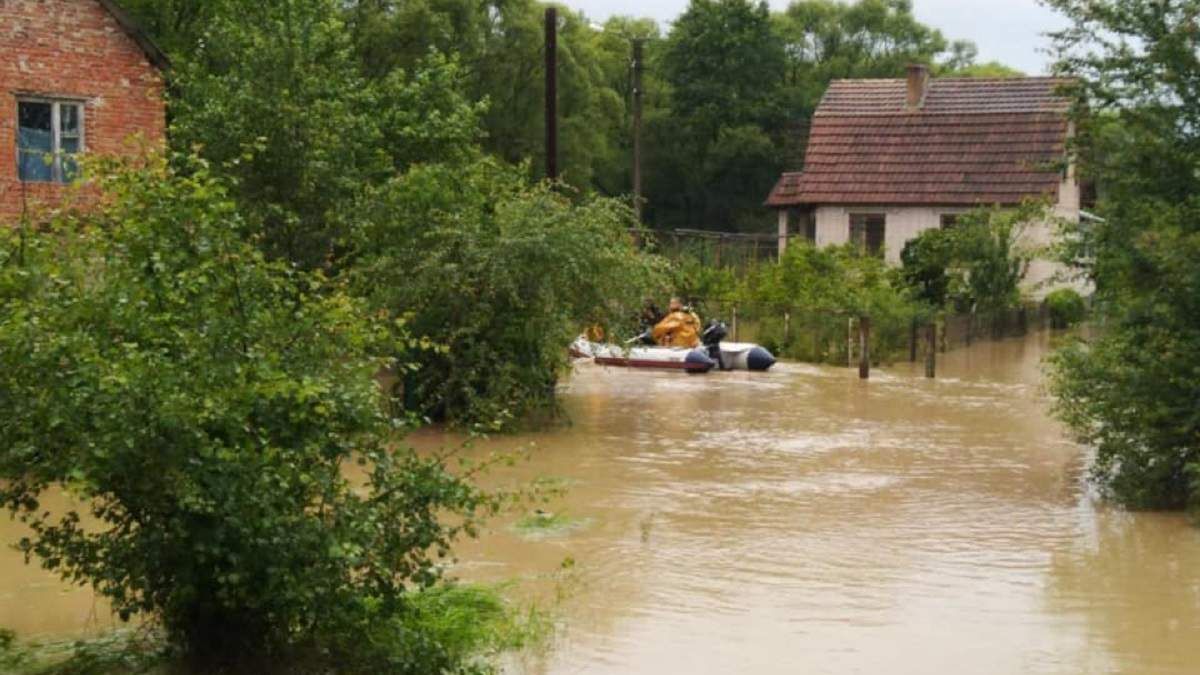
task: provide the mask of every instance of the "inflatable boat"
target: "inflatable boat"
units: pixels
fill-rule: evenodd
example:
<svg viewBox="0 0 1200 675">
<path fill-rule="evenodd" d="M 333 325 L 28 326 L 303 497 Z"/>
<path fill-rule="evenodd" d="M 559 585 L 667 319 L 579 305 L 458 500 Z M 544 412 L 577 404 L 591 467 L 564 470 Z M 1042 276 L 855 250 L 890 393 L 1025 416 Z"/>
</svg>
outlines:
<svg viewBox="0 0 1200 675">
<path fill-rule="evenodd" d="M 768 371 L 777 361 L 768 350 L 756 344 L 728 342 L 722 341 L 727 332 L 723 324 L 715 323 L 706 328 L 702 337 L 704 345 L 694 348 L 654 346 L 644 344 L 646 335 L 639 336 L 624 346 L 590 341 L 586 336 L 579 336 L 569 349 L 574 357 L 592 359 L 599 365 L 623 367 L 680 370 L 692 373 L 704 373 L 716 369 L 725 370 Z"/>
</svg>

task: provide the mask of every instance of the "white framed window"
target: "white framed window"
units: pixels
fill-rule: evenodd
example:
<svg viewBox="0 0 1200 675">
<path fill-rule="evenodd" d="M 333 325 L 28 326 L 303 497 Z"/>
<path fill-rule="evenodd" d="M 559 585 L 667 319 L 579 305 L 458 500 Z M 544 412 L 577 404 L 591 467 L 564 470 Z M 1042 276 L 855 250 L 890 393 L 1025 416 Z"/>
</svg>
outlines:
<svg viewBox="0 0 1200 675">
<path fill-rule="evenodd" d="M 18 173 L 21 182 L 71 183 L 78 175 L 76 156 L 84 150 L 84 105 L 81 101 L 44 98 L 23 98 L 18 98 L 17 151 Z"/>
</svg>

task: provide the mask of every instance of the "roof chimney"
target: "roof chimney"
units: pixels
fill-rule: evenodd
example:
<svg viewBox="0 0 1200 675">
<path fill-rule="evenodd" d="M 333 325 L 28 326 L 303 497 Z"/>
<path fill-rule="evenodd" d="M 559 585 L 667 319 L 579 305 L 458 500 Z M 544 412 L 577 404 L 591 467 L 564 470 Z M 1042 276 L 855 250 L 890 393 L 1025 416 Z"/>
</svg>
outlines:
<svg viewBox="0 0 1200 675">
<path fill-rule="evenodd" d="M 908 110 L 915 111 L 923 107 L 929 84 L 929 68 L 922 64 L 909 64 L 907 71 L 907 91 L 906 102 Z"/>
</svg>

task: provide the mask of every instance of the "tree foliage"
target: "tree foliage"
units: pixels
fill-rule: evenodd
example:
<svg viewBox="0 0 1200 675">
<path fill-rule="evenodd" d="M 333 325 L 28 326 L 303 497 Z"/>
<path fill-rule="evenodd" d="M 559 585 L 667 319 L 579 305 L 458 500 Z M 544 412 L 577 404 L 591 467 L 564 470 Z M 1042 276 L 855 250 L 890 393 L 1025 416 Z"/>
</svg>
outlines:
<svg viewBox="0 0 1200 675">
<path fill-rule="evenodd" d="M 452 666 L 444 649 L 409 623 L 408 591 L 437 583 L 448 547 L 493 502 L 467 482 L 450 474 L 439 458 L 424 458 L 395 444 L 400 427 L 374 379 L 405 334 L 321 276 L 270 260 L 238 236 L 244 225 L 225 185 L 191 160 L 185 177 L 161 164 L 100 179 L 109 203 L 102 211 L 63 220 L 43 229 L 5 229 L 0 240 L 0 396 L 8 419 L 0 430 L 0 504 L 33 528 L 19 548 L 71 582 L 91 584 L 123 619 L 144 613 L 161 622 L 173 643 L 202 668 L 328 658 L 350 672 L 431 672 Z M 64 489 L 86 506 L 86 512 L 48 512 L 39 501 L 50 488 Z M 354 486 L 343 474 L 344 464 L 358 462 L 363 484 Z"/>
<path fill-rule="evenodd" d="M 1129 0 L 1048 0 L 1071 24 L 1055 36 L 1060 73 L 1076 77 L 1081 101 L 1076 120 L 1083 141 L 1081 171 L 1099 184 L 1101 222 L 1085 222 L 1070 231 L 1068 261 L 1093 281 L 1097 290 L 1095 306 L 1106 328 L 1097 338 L 1065 348 L 1054 360 L 1054 385 L 1062 418 L 1098 452 L 1093 475 L 1108 494 L 1126 505 L 1143 508 L 1200 506 L 1200 423 L 1195 404 L 1200 398 L 1200 323 L 1197 305 L 1200 283 L 1195 262 L 1200 254 L 1200 130 L 1200 59 L 1196 46 L 1200 2 L 1193 0 L 1148 3 Z"/>
<path fill-rule="evenodd" d="M 749 313 L 767 317 L 759 338 L 777 352 L 809 360 L 846 363 L 847 321 L 869 319 L 873 327 L 874 359 L 880 361 L 889 358 L 907 339 L 912 319 L 918 309 L 910 290 L 896 272 L 881 257 L 865 254 L 852 245 L 819 248 L 803 244 L 790 245 L 781 260 L 753 268 L 738 287 L 736 301 Z M 776 317 L 794 317 L 797 330 L 791 329 L 790 324 L 780 326 Z M 802 326 L 807 332 L 803 336 L 798 329 Z"/>
<path fill-rule="evenodd" d="M 832 314 L 845 317 L 880 316 L 906 303 L 907 289 L 894 283 L 894 278 L 883 258 L 862 253 L 852 245 L 819 248 L 808 245 L 790 246 L 779 263 L 760 266 L 749 275 L 745 295 L 750 299 L 765 303 L 782 311 L 804 311 Z"/>
<path fill-rule="evenodd" d="M 919 22 L 912 13 L 911 0 L 858 0 L 848 3 L 835 0 L 797 0 L 775 17 L 777 30 L 783 38 L 788 58 L 787 81 L 790 92 L 789 100 L 803 117 L 811 115 L 830 81 L 842 78 L 902 77 L 908 65 L 914 63 L 934 64 L 937 59 L 945 58 L 951 71 L 974 62 L 975 48 L 970 42 L 949 43 L 940 31 Z"/>
<path fill-rule="evenodd" d="M 359 210 L 364 220 L 357 239 L 355 288 L 375 306 L 410 319 L 412 330 L 445 346 L 444 352 L 422 359 L 421 368 L 408 379 L 410 397 L 426 412 L 455 421 L 501 427 L 533 411 L 553 405 L 554 384 L 567 365 L 567 346 L 584 325 L 603 324 L 614 330 L 630 322 L 647 291 L 664 286 L 664 264 L 634 245 L 632 213 L 627 206 L 608 198 L 573 199 L 546 183 L 531 184 L 519 171 L 488 159 L 466 166 L 432 165 L 415 170 L 367 195 Z"/>
<path fill-rule="evenodd" d="M 532 0 L 478 2 L 471 0 L 357 0 L 344 4 L 360 63 L 368 78 L 380 79 L 397 70 L 413 70 L 431 50 L 454 55 L 464 67 L 464 94 L 472 101 L 485 101 L 483 148 L 512 163 L 528 162 L 531 176 L 544 176 L 544 71 L 543 4 Z M 613 41 L 605 39 L 607 32 L 593 29 L 582 14 L 559 7 L 559 163 L 564 179 L 577 187 L 590 187 L 608 171 L 619 140 L 628 134 L 624 116 L 626 99 L 614 87 L 614 69 L 619 69 L 623 84 L 628 82 L 628 42 L 621 44 L 620 63 L 612 61 Z M 618 192 L 629 192 L 626 184 Z"/>
<path fill-rule="evenodd" d="M 178 62 L 173 81 L 172 142 L 183 151 L 194 148 L 234 180 L 235 193 L 251 228 L 268 254 L 311 268 L 333 264 L 343 232 L 333 227 L 335 214 L 349 207 L 367 185 L 379 184 L 412 163 L 435 160 L 447 161 L 471 151 L 478 136 L 478 107 L 467 102 L 460 89 L 462 70 L 453 62 L 431 54 L 410 72 L 396 70 L 374 81 L 363 77 L 353 56 L 351 35 L 334 0 L 286 0 L 247 5 L 219 13 L 205 24 L 201 45 Z"/>
<path fill-rule="evenodd" d="M 979 209 L 960 215 L 953 227 L 926 230 L 908 242 L 901 254 L 902 268 L 901 273 L 920 301 L 936 312 L 948 309 L 972 313 L 993 313 L 1018 306 L 1022 300 L 1021 284 L 1033 259 L 1038 253 L 1024 241 L 1024 233 L 1030 225 L 1050 218 L 1043 204 L 1031 203 L 1015 209 Z"/>
<path fill-rule="evenodd" d="M 231 162 L 251 147 L 263 161 L 243 163 L 239 173 L 250 201 L 263 203 L 280 250 L 303 250 L 306 264 L 318 264 L 342 233 L 327 230 L 318 211 L 339 210 L 345 191 L 376 180 L 388 166 L 437 157 L 443 145 L 374 140 L 391 130 L 414 129 L 403 113 L 438 122 L 454 143 L 476 130 L 478 147 L 539 177 L 544 174 L 543 3 L 536 0 L 351 0 L 292 0 L 261 4 L 131 0 L 127 5 L 170 51 L 177 65 L 174 88 L 183 131 L 172 135 L 181 151 L 203 142 L 208 156 Z M 831 79 L 847 77 L 901 77 L 908 62 L 930 63 L 943 72 L 985 76 L 998 71 L 974 66 L 976 51 L 970 42 L 951 41 L 914 18 L 909 0 L 796 0 L 782 13 L 750 0 L 695 0 L 665 35 L 652 20 L 617 16 L 596 27 L 583 14 L 559 6 L 559 163 L 564 181 L 582 191 L 624 197 L 632 190 L 631 40 L 646 39 L 643 84 L 645 217 L 651 226 L 739 230 L 767 229 L 772 221 L 761 203 L 782 170 L 801 166 L 807 122 Z M 411 89 L 423 70 L 443 71 L 444 64 L 428 64 L 433 51 L 458 64 L 433 89 Z"/>
<path fill-rule="evenodd" d="M 1067 329 L 1080 323 L 1087 317 L 1087 303 L 1084 297 L 1074 289 L 1066 288 L 1060 288 L 1048 294 L 1045 299 L 1046 310 L 1049 315 L 1052 327 L 1058 329 Z"/>
<path fill-rule="evenodd" d="M 996 61 L 990 61 L 982 63 L 969 63 L 959 66 L 948 66 L 938 75 L 950 77 L 990 78 L 995 79 L 1026 77 L 1026 73 Z"/>
</svg>

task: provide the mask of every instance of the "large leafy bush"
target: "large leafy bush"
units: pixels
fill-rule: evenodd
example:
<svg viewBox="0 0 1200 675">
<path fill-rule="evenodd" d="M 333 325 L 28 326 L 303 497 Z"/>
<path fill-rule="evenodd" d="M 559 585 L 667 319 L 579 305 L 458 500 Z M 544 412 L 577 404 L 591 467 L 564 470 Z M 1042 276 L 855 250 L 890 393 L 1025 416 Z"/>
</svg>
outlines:
<svg viewBox="0 0 1200 675">
<path fill-rule="evenodd" d="M 740 300 L 761 316 L 762 329 L 758 339 L 781 354 L 805 359 L 846 363 L 848 320 L 869 319 L 872 325 L 875 359 L 880 360 L 891 357 L 904 344 L 915 308 L 909 290 L 882 258 L 862 253 L 853 246 L 817 247 L 801 244 L 790 246 L 781 260 L 753 268 L 743 281 L 739 292 Z"/>
<path fill-rule="evenodd" d="M 282 669 L 306 652 L 312 666 L 332 660 L 362 672 L 432 672 L 450 667 L 450 652 L 410 623 L 409 592 L 438 582 L 438 559 L 490 501 L 442 465 L 395 445 L 398 422 L 390 418 L 375 377 L 397 351 L 398 328 L 368 315 L 363 305 L 321 277 L 267 259 L 237 235 L 243 224 L 225 189 L 193 161 L 187 177 L 171 173 L 159 161 L 148 170 L 119 172 L 101 182 L 109 201 L 103 210 L 43 227 L 4 230 L 0 239 L 0 402 L 7 418 L 0 428 L 0 503 L 33 529 L 20 544 L 25 553 L 73 582 L 93 585 L 123 619 L 144 613 L 161 622 L 172 643 L 201 665 L 272 663 Z M 42 494 L 57 487 L 77 497 L 85 511 L 49 512 L 40 505 Z M 361 486 L 342 477 L 345 464 L 360 463 Z"/>
<path fill-rule="evenodd" d="M 548 184 L 530 184 L 519 170 L 488 159 L 461 166 L 431 165 L 417 168 L 369 195 L 361 207 L 354 287 L 376 306 L 409 319 L 413 332 L 446 347 L 439 353 L 422 354 L 419 371 L 406 378 L 407 399 L 423 411 L 461 423 L 497 428 L 553 405 L 555 381 L 568 363 L 567 346 L 584 326 L 601 325 L 613 331 L 632 325 L 645 294 L 663 285 L 664 261 L 639 249 L 630 230 L 635 226 L 630 209 L 613 198 L 573 198 Z"/>
</svg>

